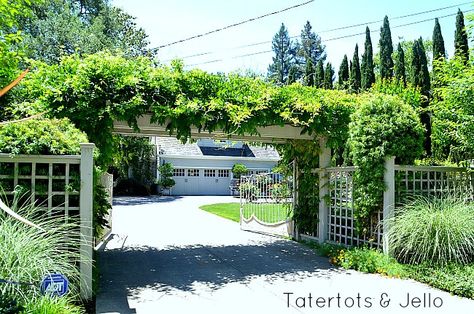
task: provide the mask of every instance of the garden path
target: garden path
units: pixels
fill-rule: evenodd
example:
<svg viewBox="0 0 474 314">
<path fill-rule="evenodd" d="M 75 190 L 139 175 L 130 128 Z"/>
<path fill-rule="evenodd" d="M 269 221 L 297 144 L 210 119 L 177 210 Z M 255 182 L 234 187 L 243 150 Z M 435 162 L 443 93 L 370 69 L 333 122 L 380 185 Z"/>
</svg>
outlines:
<svg viewBox="0 0 474 314">
<path fill-rule="evenodd" d="M 96 307 L 98 313 L 204 313 L 208 314 L 255 313 L 466 313 L 474 308 L 474 301 L 459 298 L 410 280 L 389 279 L 379 276 L 338 269 L 331 266 L 326 259 L 318 256 L 310 249 L 293 241 L 242 231 L 237 223 L 229 221 L 198 209 L 200 205 L 239 200 L 228 197 L 216 197 L 190 196 L 183 197 L 115 198 L 114 205 L 112 235 L 99 251 L 100 281 Z M 422 299 L 418 307 L 400 308 L 406 301 L 408 295 Z M 388 306 L 384 308 L 380 305 L 389 300 Z M 441 308 L 436 308 L 441 299 L 443 303 Z M 431 297 L 431 304 L 426 303 Z"/>
</svg>

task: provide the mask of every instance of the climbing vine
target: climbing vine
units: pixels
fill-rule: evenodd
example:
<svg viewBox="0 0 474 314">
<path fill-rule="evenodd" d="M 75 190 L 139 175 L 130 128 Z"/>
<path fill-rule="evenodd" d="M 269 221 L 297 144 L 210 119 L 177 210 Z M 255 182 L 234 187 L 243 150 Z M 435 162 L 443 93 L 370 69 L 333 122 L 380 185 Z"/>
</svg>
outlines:
<svg viewBox="0 0 474 314">
<path fill-rule="evenodd" d="M 349 137 L 348 144 L 353 163 L 358 167 L 353 178 L 354 187 L 353 196 L 355 207 L 354 217 L 356 221 L 358 231 L 363 233 L 367 231 L 368 222 L 377 211 L 382 209 L 383 193 L 385 189 L 384 178 L 384 162 L 387 157 L 396 156 L 399 163 L 411 163 L 422 155 L 423 149 L 423 128 L 414 109 L 396 97 L 376 95 L 368 99 L 353 113 L 349 129 Z"/>
<path fill-rule="evenodd" d="M 165 125 L 168 130 L 182 140 L 190 139 L 192 126 L 204 132 L 211 132 L 218 129 L 230 134 L 257 134 L 257 127 L 271 125 L 291 125 L 301 127 L 303 133 L 327 137 L 329 148 L 340 149 L 347 146 L 352 164 L 360 166 L 355 178 L 358 187 L 355 192 L 357 218 L 366 219 L 379 205 L 376 200 L 383 191 L 383 161 L 386 156 L 395 155 L 402 160 L 411 160 L 419 155 L 422 130 L 413 107 L 396 97 L 376 92 L 357 95 L 335 90 L 324 90 L 293 84 L 289 86 L 277 87 L 259 78 L 230 75 L 212 74 L 199 70 L 184 71 L 181 62 L 175 62 L 170 66 L 155 66 L 146 58 L 129 59 L 104 52 L 83 57 L 75 56 L 65 57 L 57 66 L 34 62 L 31 66 L 33 70 L 14 93 L 16 112 L 48 111 L 50 115 L 61 118 L 66 116 L 96 144 L 100 152 L 98 165 L 110 165 L 117 148 L 112 132 L 114 120 L 127 121 L 131 127 L 138 129 L 137 118 L 145 114 L 151 114 L 152 121 Z M 314 176 L 310 171 L 317 163 L 317 144 L 312 142 L 291 142 L 282 149 L 285 157 L 297 156 L 298 165 L 302 172 L 300 182 L 308 181 L 299 187 L 314 190 Z M 297 218 L 303 224 L 311 219 L 317 197 L 301 200 L 300 206 L 306 207 Z M 415 91 L 401 97 L 406 101 L 416 103 L 418 95 Z M 385 86 L 379 91 L 400 94 L 404 90 Z M 300 196 L 310 195 L 301 190 Z M 306 228 L 314 229 L 311 223 Z"/>
</svg>

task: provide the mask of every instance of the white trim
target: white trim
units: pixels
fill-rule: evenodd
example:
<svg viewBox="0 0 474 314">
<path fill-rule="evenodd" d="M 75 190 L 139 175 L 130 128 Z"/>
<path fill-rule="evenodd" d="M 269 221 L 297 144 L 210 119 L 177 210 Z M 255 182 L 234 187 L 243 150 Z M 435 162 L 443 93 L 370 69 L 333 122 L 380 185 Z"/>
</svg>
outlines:
<svg viewBox="0 0 474 314">
<path fill-rule="evenodd" d="M 222 156 L 210 156 L 198 155 L 192 156 L 174 155 L 170 155 L 160 154 L 159 157 L 162 158 L 186 159 L 193 160 L 229 160 L 240 161 L 263 162 L 267 162 L 271 161 L 272 162 L 278 161 L 281 159 L 278 157 L 261 158 L 255 157 L 244 157 Z"/>
</svg>

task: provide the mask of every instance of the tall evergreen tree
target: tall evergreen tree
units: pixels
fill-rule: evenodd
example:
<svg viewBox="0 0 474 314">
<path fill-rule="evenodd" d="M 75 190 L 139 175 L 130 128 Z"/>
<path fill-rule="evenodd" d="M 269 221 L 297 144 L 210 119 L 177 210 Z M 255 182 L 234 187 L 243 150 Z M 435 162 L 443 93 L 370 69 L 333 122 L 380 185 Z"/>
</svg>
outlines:
<svg viewBox="0 0 474 314">
<path fill-rule="evenodd" d="M 316 69 L 314 80 L 314 86 L 319 87 L 317 88 L 322 88 L 324 84 L 324 66 L 322 60 L 319 60 L 317 64 Z"/>
<path fill-rule="evenodd" d="M 344 55 L 343 59 L 338 72 L 338 82 L 339 88 L 343 89 L 347 89 L 348 88 L 349 74 L 349 67 L 348 62 L 347 55 Z"/>
<path fill-rule="evenodd" d="M 280 28 L 273 38 L 272 45 L 272 49 L 275 55 L 272 59 L 273 63 L 269 65 L 268 70 L 268 77 L 276 83 L 282 85 L 287 83 L 290 69 L 294 63 L 294 58 L 292 52 L 292 44 L 289 36 L 288 31 L 284 24 L 282 23 Z"/>
<path fill-rule="evenodd" d="M 390 79 L 393 75 L 393 69 L 394 65 L 392 57 L 393 50 L 393 46 L 392 42 L 391 33 L 388 17 L 385 16 L 381 30 L 380 41 L 379 40 L 380 50 L 380 75 L 382 79 Z"/>
<path fill-rule="evenodd" d="M 361 83 L 361 77 L 360 66 L 358 50 L 358 45 L 356 44 L 352 62 L 351 61 L 350 82 L 350 86 L 351 90 L 355 92 L 359 92 L 360 91 Z"/>
<path fill-rule="evenodd" d="M 298 54 L 299 56 L 303 57 L 306 64 L 309 59 L 311 59 L 314 66 L 317 64 L 319 60 L 325 61 L 326 57 L 325 46 L 321 42 L 321 38 L 316 33 L 312 31 L 312 27 L 309 21 L 307 21 L 303 28 L 301 32 L 301 43 Z"/>
<path fill-rule="evenodd" d="M 395 61 L 395 68 L 394 66 L 395 76 L 396 80 L 403 83 L 403 86 L 407 87 L 406 86 L 406 80 L 407 82 L 406 75 L 405 58 L 405 54 L 401 44 L 399 42 L 397 48 L 397 53 Z"/>
<path fill-rule="evenodd" d="M 438 59 L 441 58 L 445 59 L 446 58 L 446 54 L 443 36 L 442 35 L 441 29 L 438 18 L 435 19 L 435 24 L 433 32 L 433 39 L 432 37 L 433 45 L 433 61 Z"/>
<path fill-rule="evenodd" d="M 428 68 L 428 64 L 425 50 L 421 36 L 419 39 L 414 41 L 412 51 L 412 83 L 415 87 L 419 87 L 422 94 L 426 97 L 422 104 L 423 108 L 427 108 L 429 105 L 430 88 L 431 88 Z M 426 130 L 425 137 L 424 147 L 427 154 L 429 157 L 431 154 L 431 125 L 430 116 L 428 112 L 423 112 L 420 116 L 421 123 L 422 123 Z"/>
<path fill-rule="evenodd" d="M 467 33 L 465 28 L 463 12 L 459 9 L 456 18 L 455 42 L 455 55 L 460 57 L 462 58 L 467 62 L 469 59 L 469 51 Z"/>
<path fill-rule="evenodd" d="M 333 89 L 333 85 L 334 77 L 335 72 L 331 64 L 331 63 L 328 62 L 324 73 L 324 88 L 327 89 Z"/>
<path fill-rule="evenodd" d="M 371 40 L 370 31 L 369 27 L 366 27 L 366 31 L 365 50 L 362 56 L 361 67 L 361 88 L 365 90 L 370 88 L 375 82 L 374 64 L 373 57 L 373 49 Z"/>
<path fill-rule="evenodd" d="M 421 36 L 419 39 L 414 41 L 412 51 L 412 62 L 411 66 L 412 70 L 412 83 L 415 87 L 419 87 L 422 94 L 428 97 L 431 87 L 429 74 L 426 53 Z"/>
<path fill-rule="evenodd" d="M 289 70 L 288 76 L 286 84 L 289 85 L 295 83 L 297 79 L 299 70 L 298 71 L 298 67 L 295 65 L 291 65 L 290 69 Z"/>
<path fill-rule="evenodd" d="M 314 82 L 315 70 L 312 59 L 308 59 L 306 63 L 304 80 L 304 84 L 307 86 L 314 86 Z"/>
</svg>

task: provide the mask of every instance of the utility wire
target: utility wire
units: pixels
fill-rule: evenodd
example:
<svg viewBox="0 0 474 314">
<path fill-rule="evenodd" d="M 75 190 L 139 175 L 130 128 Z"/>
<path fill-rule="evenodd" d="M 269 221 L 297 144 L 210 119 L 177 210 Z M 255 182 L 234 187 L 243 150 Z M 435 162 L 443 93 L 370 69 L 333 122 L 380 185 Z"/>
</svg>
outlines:
<svg viewBox="0 0 474 314">
<path fill-rule="evenodd" d="M 258 20 L 269 16 L 274 15 L 290 10 L 306 5 L 315 1 L 316 0 L 310 0 L 303 3 L 302 3 L 276 11 L 272 12 L 256 17 L 252 18 L 239 22 L 225 26 L 221 28 L 216 29 L 203 33 L 196 35 L 183 39 L 166 44 L 157 47 L 158 49 L 174 45 L 180 43 L 188 41 L 194 39 L 202 37 L 215 33 L 244 24 Z"/>
<path fill-rule="evenodd" d="M 408 26 L 422 23 L 432 21 L 436 18 L 441 19 L 457 15 L 457 13 L 453 13 L 455 14 L 450 14 L 446 15 L 417 21 L 398 25 L 391 27 L 391 29 L 394 29 Z M 342 36 L 330 38 L 322 41 L 323 42 L 333 41 L 348 38 L 365 35 L 365 31 L 360 33 L 358 33 Z M 273 50 L 265 50 L 247 54 L 239 55 L 231 57 L 231 59 L 235 59 L 242 58 L 250 56 L 264 54 L 273 52 Z M 207 61 L 203 63 L 197 63 L 186 66 L 188 67 L 200 65 L 208 63 Z M 474 9 L 463 11 L 466 13 L 474 11 Z M 375 33 L 380 30 L 372 30 L 371 33 Z M 224 60 L 222 59 L 218 60 L 213 60 L 213 62 L 222 61 Z"/>
<path fill-rule="evenodd" d="M 445 10 L 470 4 L 473 2 L 471 1 L 468 2 L 460 3 L 459 4 L 427 10 L 398 16 L 391 18 L 390 17 L 390 21 L 421 15 L 434 12 Z M 344 26 L 325 30 L 316 32 L 318 34 L 353 28 L 383 22 L 383 20 L 378 20 L 376 21 L 372 21 Z M 229 49 L 238 49 L 256 46 L 272 43 L 272 41 L 263 41 L 254 43 L 237 46 Z M 210 51 L 206 52 L 198 53 L 178 58 L 181 59 L 186 59 L 205 55 L 214 54 L 215 52 Z M 300 38 L 302 35 L 290 36 L 291 39 Z M 173 59 L 169 59 L 162 62 L 167 62 Z M 328 39 L 327 41 L 331 41 L 336 39 Z M 351 34 L 346 36 L 352 36 Z M 341 38 L 346 38 L 345 36 Z"/>
</svg>

